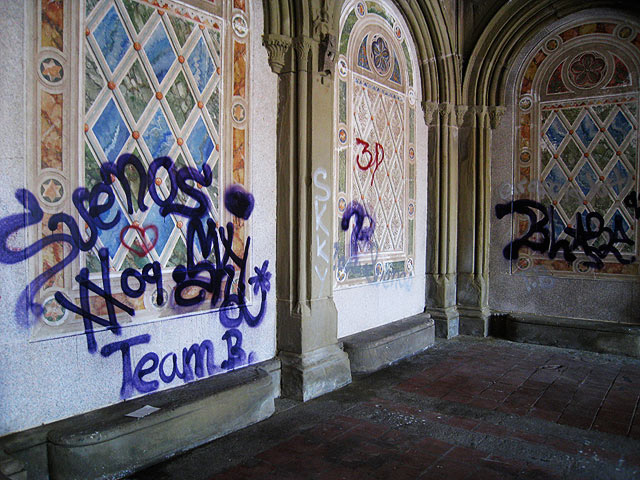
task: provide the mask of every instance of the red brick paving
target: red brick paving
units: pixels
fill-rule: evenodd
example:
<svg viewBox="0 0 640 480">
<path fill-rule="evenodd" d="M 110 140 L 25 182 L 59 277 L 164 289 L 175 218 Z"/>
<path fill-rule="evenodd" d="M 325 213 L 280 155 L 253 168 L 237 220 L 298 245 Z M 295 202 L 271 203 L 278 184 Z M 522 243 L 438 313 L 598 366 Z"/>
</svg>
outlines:
<svg viewBox="0 0 640 480">
<path fill-rule="evenodd" d="M 484 340 L 461 340 L 440 344 L 410 363 L 400 364 L 361 380 L 356 379 L 350 387 L 293 408 L 245 430 L 201 448 L 211 451 L 197 458 L 245 455 L 239 464 L 208 475 L 206 462 L 202 464 L 202 473 L 185 476 L 190 479 L 359 479 L 544 479 L 577 478 L 640 478 L 640 361 L 578 353 L 573 351 Z M 172 468 L 170 462 L 134 479 L 179 478 L 165 473 Z M 257 432 L 267 437 L 266 446 L 248 455 L 243 451 Z M 276 438 L 268 425 L 288 413 L 290 417 L 279 428 Z M 311 421 L 306 418 L 322 407 L 313 407 L 329 401 L 326 413 Z M 193 463 L 188 453 L 175 471 Z"/>
</svg>

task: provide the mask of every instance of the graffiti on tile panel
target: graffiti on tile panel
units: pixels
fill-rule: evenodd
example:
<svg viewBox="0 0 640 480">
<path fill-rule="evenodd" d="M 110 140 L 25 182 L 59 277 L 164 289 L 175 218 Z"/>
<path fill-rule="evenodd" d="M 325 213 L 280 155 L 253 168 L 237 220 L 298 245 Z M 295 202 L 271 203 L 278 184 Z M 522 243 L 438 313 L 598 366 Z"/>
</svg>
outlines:
<svg viewBox="0 0 640 480">
<path fill-rule="evenodd" d="M 640 26 L 624 22 L 585 22 L 553 32 L 536 46 L 525 63 L 515 87 L 515 146 L 513 183 L 504 183 L 496 190 L 502 202 L 494 206 L 498 219 L 512 219 L 512 239 L 503 249 L 504 257 L 513 261 L 516 273 L 530 270 L 574 274 L 594 273 L 620 275 L 640 274 L 638 258 L 638 172 L 640 165 L 638 146 L 638 118 L 639 100 L 637 87 L 640 70 Z"/>
<path fill-rule="evenodd" d="M 334 195 L 337 217 L 333 231 L 334 257 L 334 288 L 385 281 L 414 275 L 416 204 L 416 102 L 417 71 L 414 67 L 411 42 L 405 25 L 387 1 L 349 2 L 341 17 L 336 87 L 334 172 Z"/>
<path fill-rule="evenodd" d="M 243 343 L 243 334 L 261 325 L 266 313 L 271 273 L 268 259 L 249 259 L 252 241 L 249 222 L 256 200 L 245 188 L 248 182 L 249 128 L 249 12 L 244 2 L 215 1 L 205 11 L 171 0 L 88 0 L 80 17 L 61 0 L 35 2 L 41 14 L 34 17 L 39 37 L 33 99 L 42 124 L 35 134 L 37 156 L 29 167 L 30 186 L 14 193 L 22 212 L 0 220 L 0 263 L 26 263 L 33 275 L 23 287 L 14 310 L 16 321 L 30 331 L 32 339 L 39 340 L 81 333 L 90 353 L 122 366 L 122 398 L 154 390 L 162 383 L 185 382 L 257 361 L 256 354 Z M 215 310 L 216 338 L 198 338 L 179 352 L 149 352 L 142 356 L 143 349 L 155 350 L 149 333 L 124 339 L 127 325 Z M 80 100 L 83 129 L 64 121 L 76 100 Z M 74 58 L 77 39 L 63 30 L 83 31 L 83 58 Z M 77 97 L 77 81 L 69 76 L 79 59 L 83 88 Z M 77 134 L 82 145 L 79 157 L 72 149 Z"/>
<path fill-rule="evenodd" d="M 0 219 L 0 262 L 7 264 L 19 263 L 34 256 L 50 243 L 61 242 L 68 246 L 66 257 L 38 276 L 22 291 L 15 313 L 18 320 L 28 327 L 30 318 L 39 318 L 43 313 L 43 307 L 35 299 L 40 289 L 49 278 L 70 264 L 79 254 L 95 248 L 99 233 L 111 231 L 122 239 L 124 235 L 118 232 L 121 211 L 111 218 L 105 218 L 116 200 L 112 185 L 115 177 L 128 193 L 125 200 L 131 213 L 134 203 L 144 212 L 151 207 L 144 202 L 145 192 L 140 191 L 137 199 L 132 199 L 129 181 L 124 174 L 126 165 L 133 165 L 138 172 L 145 173 L 139 179 L 142 188 L 148 188 L 148 193 L 163 217 L 173 213 L 187 221 L 187 249 L 186 264 L 176 265 L 171 274 L 175 287 L 170 298 L 165 288 L 161 264 L 157 261 L 145 264 L 141 269 L 127 267 L 119 277 L 120 289 L 127 298 L 137 299 L 151 288 L 157 307 L 170 303 L 177 313 L 187 312 L 191 307 L 206 303 L 212 308 L 219 307 L 219 321 L 227 330 L 221 339 L 227 343 L 226 359 L 217 368 L 213 362 L 213 346 L 209 339 L 182 350 L 182 372 L 178 367 L 175 353 L 167 354 L 162 360 L 153 352 L 146 353 L 132 371 L 130 349 L 135 345 L 149 343 L 150 335 L 142 335 L 101 346 L 100 355 L 107 357 L 118 351 L 122 354 L 123 381 L 121 394 L 125 399 L 136 392 L 145 393 L 158 388 L 158 382 L 141 379 L 158 369 L 160 380 L 169 384 L 176 376 L 186 382 L 194 378 L 190 359 L 195 358 L 195 377 L 213 374 L 218 369 L 231 369 L 256 359 L 245 353 L 239 326 L 245 324 L 252 329 L 259 326 L 266 312 L 267 294 L 271 287 L 268 260 L 264 260 L 261 267 L 255 267 L 253 276 L 247 269 L 251 237 L 247 237 L 243 252 L 239 254 L 233 250 L 234 222 L 219 227 L 207 216 L 208 200 L 190 181 L 206 187 L 211 183 L 211 171 L 206 164 L 201 171 L 188 167 L 177 169 L 169 156 L 155 159 L 146 172 L 140 160 L 129 153 L 120 156 L 115 164 L 104 163 L 101 170 L 103 180 L 90 190 L 79 186 L 72 195 L 77 214 L 88 224 L 84 235 L 73 215 L 59 212 L 49 218 L 48 226 L 52 233 L 62 224 L 70 233 L 53 233 L 22 249 L 13 247 L 11 239 L 17 232 L 43 221 L 43 212 L 35 195 L 26 189 L 17 190 L 15 197 L 25 211 Z M 104 327 L 118 337 L 123 333 L 116 309 L 135 317 L 136 310 L 113 295 L 109 249 L 103 246 L 99 251 L 101 274 L 99 281 L 91 280 L 88 268 L 81 268 L 75 279 L 79 287 L 79 305 L 61 291 L 55 292 L 55 300 L 61 308 L 82 317 L 88 352 L 95 353 L 98 349 L 93 326 Z M 248 219 L 253 211 L 254 197 L 239 185 L 231 185 L 225 193 L 225 206 L 235 217 Z M 169 197 L 161 198 L 152 186 L 159 168 L 166 169 L 171 185 Z M 255 295 L 260 295 L 260 304 L 253 313 L 246 299 L 247 288 L 252 288 Z M 96 296 L 105 301 L 107 316 L 96 314 L 92 309 Z M 191 200 L 191 207 L 175 201 L 179 190 Z M 172 362 L 171 373 L 166 373 L 165 364 L 170 357 Z"/>
</svg>

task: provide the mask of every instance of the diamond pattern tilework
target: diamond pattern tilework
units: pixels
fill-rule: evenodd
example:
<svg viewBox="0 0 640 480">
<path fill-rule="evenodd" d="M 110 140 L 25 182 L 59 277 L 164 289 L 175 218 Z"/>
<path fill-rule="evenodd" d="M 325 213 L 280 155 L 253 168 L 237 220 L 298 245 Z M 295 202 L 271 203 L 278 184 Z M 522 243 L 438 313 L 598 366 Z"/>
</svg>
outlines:
<svg viewBox="0 0 640 480">
<path fill-rule="evenodd" d="M 146 228 L 152 225 L 156 226 L 158 230 L 158 238 L 155 247 L 156 252 L 161 256 L 172 232 L 175 226 L 175 224 L 171 215 L 164 217 L 160 214 L 160 209 L 155 202 L 152 202 L 148 213 L 143 222 L 143 228 Z M 151 232 L 149 236 L 153 235 Z"/>
<path fill-rule="evenodd" d="M 566 183 L 567 179 L 566 175 L 563 173 L 561 168 L 556 164 L 552 168 L 545 179 L 544 184 L 548 193 L 549 193 L 551 197 L 555 197 L 559 192 L 563 185 Z"/>
<path fill-rule="evenodd" d="M 562 159 L 567 166 L 568 166 L 570 171 L 574 169 L 574 168 L 582 157 L 582 152 L 578 147 L 573 139 L 570 139 L 564 148 L 561 154 Z"/>
<path fill-rule="evenodd" d="M 613 105 L 609 104 L 607 105 L 597 105 L 593 107 L 592 107 L 594 111 L 598 117 L 602 122 L 605 122 L 611 112 L 616 107 Z"/>
<path fill-rule="evenodd" d="M 118 156 L 122 148 L 129 137 L 129 131 L 113 99 L 111 98 L 93 127 L 93 131 L 108 160 L 112 163 Z"/>
<path fill-rule="evenodd" d="M 194 24 L 193 23 L 178 17 L 171 15 L 169 18 L 179 43 L 182 48 L 184 46 L 190 34 L 193 29 Z"/>
<path fill-rule="evenodd" d="M 147 128 L 143 136 L 151 153 L 153 158 L 164 156 L 168 154 L 173 143 L 173 135 L 166 120 L 161 108 L 158 108 Z"/>
<path fill-rule="evenodd" d="M 581 108 L 566 108 L 568 109 L 563 109 L 562 112 L 567 120 L 569 121 L 569 124 L 573 125 L 573 124 L 581 112 Z"/>
<path fill-rule="evenodd" d="M 112 72 L 116 68 L 126 53 L 131 43 L 128 36 L 114 7 L 111 7 L 94 32 L 94 37 L 99 47 L 103 54 L 108 65 Z"/>
<path fill-rule="evenodd" d="M 596 192 L 593 196 L 590 203 L 594 206 L 595 210 L 603 215 L 607 213 L 609 209 L 614 202 L 611 198 L 608 191 L 604 185 L 600 185 L 596 188 Z"/>
<path fill-rule="evenodd" d="M 575 179 L 580 189 L 585 196 L 588 195 L 592 188 L 595 184 L 597 182 L 598 178 L 593 169 L 589 163 L 585 163 L 578 174 Z"/>
<path fill-rule="evenodd" d="M 187 141 L 187 145 L 192 156 L 195 162 L 200 169 L 208 160 L 213 150 L 214 146 L 206 127 L 201 117 L 199 117 Z"/>
<path fill-rule="evenodd" d="M 187 81 L 183 72 L 181 71 L 178 75 L 174 83 L 168 92 L 166 97 L 178 126 L 182 128 L 191 110 L 193 109 L 195 102 L 189 88 Z"/>
<path fill-rule="evenodd" d="M 135 120 L 139 120 L 153 94 L 148 81 L 139 60 L 136 60 L 131 67 L 127 74 L 124 76 L 120 85 L 120 90 Z"/>
<path fill-rule="evenodd" d="M 127 218 L 120 207 L 118 202 L 116 201 L 110 210 L 101 214 L 100 219 L 106 223 L 114 221 L 119 212 L 120 216 L 117 225 L 110 229 L 105 231 L 98 229 L 99 231 L 98 236 L 103 244 L 108 250 L 111 258 L 114 258 L 121 244 L 119 236 L 119 233 L 122 229 L 129 225 Z M 118 232 L 118 234 L 114 234 L 113 232 Z"/>
<path fill-rule="evenodd" d="M 611 159 L 615 151 L 610 147 L 608 142 L 606 138 L 603 136 L 591 153 L 592 158 L 594 159 L 599 168 L 603 171 Z"/>
<path fill-rule="evenodd" d="M 611 170 L 607 178 L 607 183 L 615 192 L 618 196 L 622 192 L 627 185 L 629 180 L 629 173 L 627 169 L 619 159 Z"/>
<path fill-rule="evenodd" d="M 563 210 L 567 218 L 572 218 L 577 210 L 582 204 L 582 197 L 574 186 L 570 186 L 566 191 L 559 203 Z"/>
<path fill-rule="evenodd" d="M 599 128 L 591 118 L 588 112 L 580 123 L 576 131 L 577 136 L 579 137 L 585 147 L 588 148 L 598 132 Z"/>
<path fill-rule="evenodd" d="M 141 4 L 133 0 L 123 0 L 123 3 L 131 21 L 137 33 L 141 33 L 140 32 L 153 13 L 154 9 Z"/>
<path fill-rule="evenodd" d="M 547 130 L 546 135 L 549 140 L 556 150 L 559 147 L 567 133 L 567 131 L 557 116 L 555 118 Z"/>
<path fill-rule="evenodd" d="M 162 23 L 159 23 L 151 35 L 144 48 L 152 68 L 159 83 L 161 83 L 175 60 L 176 56 L 173 50 Z"/>
<path fill-rule="evenodd" d="M 104 86 L 105 83 L 94 60 L 91 55 L 87 52 L 85 59 L 85 111 L 88 111 Z"/>
<path fill-rule="evenodd" d="M 215 70 L 215 66 L 204 40 L 201 37 L 188 59 L 188 63 L 194 77 L 200 93 L 202 93 L 213 74 Z"/>
<path fill-rule="evenodd" d="M 619 146 L 622 144 L 632 127 L 628 120 L 622 112 L 618 112 L 608 129 L 609 132 Z"/>
</svg>

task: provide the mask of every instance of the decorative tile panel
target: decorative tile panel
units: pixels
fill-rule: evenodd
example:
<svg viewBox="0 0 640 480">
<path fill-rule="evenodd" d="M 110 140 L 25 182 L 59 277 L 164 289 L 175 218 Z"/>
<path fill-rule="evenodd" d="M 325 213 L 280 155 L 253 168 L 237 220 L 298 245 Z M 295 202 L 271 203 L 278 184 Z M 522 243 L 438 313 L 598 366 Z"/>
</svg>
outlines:
<svg viewBox="0 0 640 480">
<path fill-rule="evenodd" d="M 245 3 L 237 0 L 216 0 L 204 11 L 181 2 L 146 0 L 86 0 L 79 19 L 75 1 L 67 0 L 39 0 L 37 111 L 39 115 L 37 162 L 32 172 L 36 186 L 34 190 L 46 214 L 37 231 L 40 239 L 51 234 L 47 220 L 56 212 L 76 212 L 70 196 L 77 187 L 92 188 L 102 182 L 100 166 L 116 162 L 123 153 L 131 153 L 141 160 L 145 173 L 153 160 L 166 155 L 175 161 L 174 170 L 189 166 L 204 171 L 205 165 L 211 170 L 212 184 L 205 187 L 192 180 L 188 182 L 208 199 L 209 209 L 203 216 L 221 224 L 234 219 L 233 250 L 242 255 L 250 224 L 231 216 L 220 204 L 225 186 L 232 182 L 243 184 L 249 179 L 245 161 L 248 153 L 249 82 L 250 64 L 248 45 L 251 39 L 249 13 Z M 113 175 L 114 204 L 98 216 L 103 222 L 114 223 L 107 229 L 98 229 L 96 246 L 90 251 L 80 253 L 71 266 L 48 279 L 35 300 L 43 302 L 60 290 L 79 305 L 78 283 L 73 280 L 82 267 L 87 267 L 93 279 L 100 276 L 99 247 L 108 248 L 114 298 L 136 305 L 136 317 L 123 316 L 123 322 L 147 321 L 147 301 L 129 299 L 121 293 L 118 278 L 126 268 L 140 268 L 157 260 L 162 266 L 165 289 L 172 289 L 171 270 L 186 263 L 186 222 L 178 214 L 163 214 L 148 192 L 143 196 L 144 208 L 138 206 L 138 191 L 144 187 L 135 168 L 129 164 L 123 172 L 130 185 L 132 202 L 129 210 L 123 184 Z M 33 334 L 36 339 L 82 331 L 82 318 L 73 315 L 67 321 L 39 323 Z M 77 86 L 66 75 L 79 66 L 81 81 L 80 128 L 69 128 L 64 122 Z M 45 272 L 68 254 L 64 243 L 52 243 L 42 250 L 33 269 L 37 273 Z M 64 29 L 76 21 L 84 34 L 83 59 L 72 59 L 67 52 L 78 50 L 64 43 L 70 35 Z M 171 188 L 169 172 L 161 167 L 153 180 L 159 199 L 167 199 Z M 153 319 L 175 315 L 174 309 L 162 307 L 153 308 Z M 196 202 L 181 191 L 175 201 L 191 208 Z M 85 236 L 91 231 L 82 218 L 75 214 Z M 97 315 L 107 307 L 99 299 L 94 301 Z M 79 155 L 70 155 L 77 144 L 82 145 Z M 208 310 L 213 307 L 205 302 L 195 309 Z M 64 231 L 61 223 L 54 232 Z M 51 311 L 44 318 L 55 318 Z"/>
<path fill-rule="evenodd" d="M 517 88 L 517 107 L 515 172 L 514 185 L 527 185 L 523 192 L 514 193 L 514 199 L 530 199 L 541 203 L 553 213 L 553 220 L 546 214 L 553 227 L 554 241 L 565 239 L 572 243 L 571 231 L 580 221 L 584 228 L 592 228 L 588 222 L 596 223 L 596 214 L 602 217 L 602 225 L 615 232 L 617 222 L 633 244 L 617 244 L 622 255 L 622 263 L 614 254 L 606 254 L 606 234 L 588 241 L 591 247 L 602 248 L 602 268 L 584 266 L 591 259 L 573 242 L 571 249 L 578 259 L 570 264 L 562 259 L 562 252 L 556 257 L 524 247 L 520 250 L 537 267 L 572 275 L 638 275 L 638 227 L 633 212 L 622 207 L 628 195 L 639 191 L 638 176 L 640 161 L 637 150 L 638 132 L 638 73 L 640 69 L 640 46 L 616 33 L 630 27 L 608 22 L 579 24 L 550 35 L 536 47 L 522 71 Z M 521 238 L 531 226 L 525 216 L 515 214 L 513 224 L 513 236 Z M 513 262 L 514 272 L 527 270 L 532 266 L 530 262 Z"/>
<path fill-rule="evenodd" d="M 338 219 L 334 233 L 335 249 L 335 288 L 385 280 L 413 274 L 415 195 L 415 100 L 413 70 L 406 41 L 407 35 L 403 27 L 381 3 L 370 1 L 356 3 L 351 11 L 345 12 L 341 25 L 340 52 L 336 90 L 335 182 L 334 191 Z"/>
</svg>

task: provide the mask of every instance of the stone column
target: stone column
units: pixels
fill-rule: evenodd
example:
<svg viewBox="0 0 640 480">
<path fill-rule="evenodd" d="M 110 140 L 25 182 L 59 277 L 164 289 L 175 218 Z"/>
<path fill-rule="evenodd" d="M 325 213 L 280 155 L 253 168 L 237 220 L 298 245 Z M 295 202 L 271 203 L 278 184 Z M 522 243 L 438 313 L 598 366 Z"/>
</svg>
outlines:
<svg viewBox="0 0 640 480">
<path fill-rule="evenodd" d="M 277 346 L 282 364 L 282 392 L 285 396 L 305 401 L 341 387 L 352 382 L 348 357 L 337 340 L 337 312 L 332 296 L 332 236 L 334 216 L 332 187 L 333 169 L 333 79 L 331 73 L 320 72 L 318 59 L 320 44 L 316 39 L 300 35 L 294 38 L 276 34 L 266 34 L 264 40 L 272 68 L 279 76 L 277 187 L 278 191 L 277 220 Z"/>
<path fill-rule="evenodd" d="M 428 220 L 426 309 L 434 318 L 437 336 L 447 338 L 457 336 L 459 328 L 459 316 L 456 304 L 457 238 L 458 194 L 458 127 L 466 111 L 466 107 L 444 103 L 422 102 L 426 121 L 429 126 L 428 149 L 429 153 L 428 174 Z"/>
<path fill-rule="evenodd" d="M 489 285 L 488 278 L 491 204 L 490 177 L 491 131 L 496 128 L 504 112 L 504 107 L 495 107 L 473 106 L 469 111 L 466 122 L 461 130 L 460 177 L 460 212 L 459 216 L 458 285 L 457 297 L 460 316 L 460 333 L 468 335 L 487 336 L 490 312 L 488 302 Z"/>
</svg>

